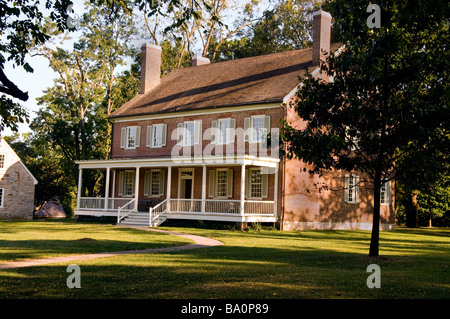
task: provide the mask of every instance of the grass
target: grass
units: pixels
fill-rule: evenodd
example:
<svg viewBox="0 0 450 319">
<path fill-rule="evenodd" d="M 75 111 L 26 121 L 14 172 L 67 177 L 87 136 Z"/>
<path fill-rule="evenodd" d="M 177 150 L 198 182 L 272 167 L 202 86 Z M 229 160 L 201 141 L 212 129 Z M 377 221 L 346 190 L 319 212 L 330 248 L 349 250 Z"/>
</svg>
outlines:
<svg viewBox="0 0 450 319">
<path fill-rule="evenodd" d="M 381 232 L 380 247 L 380 258 L 368 258 L 370 231 L 317 231 L 283 232 L 264 229 L 260 231 L 251 230 L 247 232 L 194 228 L 162 227 L 160 228 L 214 238 L 224 242 L 225 246 L 166 253 L 128 255 L 77 262 L 81 269 L 81 289 L 68 289 L 66 285 L 67 273 L 65 263 L 0 271 L 0 299 L 11 298 L 145 298 L 159 299 L 190 298 L 196 299 L 221 298 L 288 298 L 357 298 L 380 299 L 410 298 L 421 299 L 450 297 L 450 229 L 399 229 L 393 232 Z M 0 223 L 0 261 L 4 256 L 19 259 L 29 256 L 46 256 L 60 252 L 66 254 L 90 252 L 103 249 L 112 250 L 149 247 L 153 245 L 180 245 L 186 241 L 171 236 L 99 225 L 53 222 L 6 223 Z M 366 284 L 367 266 L 374 263 L 381 268 L 381 289 L 369 289 Z M 93 238 L 95 242 L 87 241 L 74 248 L 74 242 L 84 237 Z"/>
</svg>

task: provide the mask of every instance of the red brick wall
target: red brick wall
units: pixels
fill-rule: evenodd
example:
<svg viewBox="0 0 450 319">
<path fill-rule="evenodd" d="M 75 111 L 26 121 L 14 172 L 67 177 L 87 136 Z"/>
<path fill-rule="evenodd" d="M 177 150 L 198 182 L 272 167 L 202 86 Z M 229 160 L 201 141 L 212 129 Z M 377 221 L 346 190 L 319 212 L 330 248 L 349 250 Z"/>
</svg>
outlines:
<svg viewBox="0 0 450 319">
<path fill-rule="evenodd" d="M 151 157 L 170 157 L 174 147 L 178 150 L 176 138 L 176 133 L 171 133 L 176 130 L 178 124 L 187 121 L 201 120 L 203 132 L 211 128 L 212 121 L 220 119 L 231 118 L 236 119 L 236 136 L 234 148 L 234 152 L 240 149 L 244 146 L 242 132 L 244 125 L 244 118 L 256 115 L 267 115 L 271 117 L 270 122 L 271 128 L 278 128 L 280 121 L 283 117 L 285 110 L 280 107 L 278 108 L 265 109 L 256 111 L 247 111 L 231 112 L 220 114 L 216 114 L 189 116 L 150 120 L 139 120 L 127 122 L 118 122 L 113 124 L 112 145 L 111 158 L 128 158 Z M 146 147 L 146 134 L 147 126 L 162 123 L 167 124 L 167 139 L 166 146 L 161 148 L 152 148 Z M 128 149 L 120 148 L 121 128 L 128 126 L 141 126 L 140 147 L 133 149 Z M 192 156 L 195 152 L 205 150 L 208 154 L 215 155 L 214 149 L 212 152 L 211 147 L 207 148 L 207 146 L 210 142 L 210 136 L 205 133 L 202 140 L 201 138 L 202 146 L 189 147 Z M 245 143 L 246 152 L 248 155 L 249 149 L 249 143 Z M 223 155 L 227 152 L 226 145 L 223 148 Z M 183 150 L 176 154 L 183 155 Z"/>
<path fill-rule="evenodd" d="M 360 193 L 360 200 L 358 204 L 352 204 L 344 202 L 344 181 L 345 171 L 331 171 L 320 177 L 316 175 L 312 176 L 303 168 L 310 169 L 311 167 L 296 159 L 285 160 L 284 171 L 284 183 L 283 187 L 284 193 L 283 204 L 285 229 L 303 229 L 309 227 L 307 223 L 320 223 L 315 226 L 320 227 L 331 228 L 340 227 L 346 223 L 349 228 L 367 227 L 372 224 L 373 194 L 368 183 L 361 182 Z M 390 206 L 381 206 L 381 224 L 395 225 L 394 210 L 394 182 L 391 186 L 391 199 Z M 307 123 L 299 117 L 292 107 L 287 106 L 286 120 L 292 126 L 302 130 Z M 320 188 L 327 185 L 328 189 Z"/>
</svg>

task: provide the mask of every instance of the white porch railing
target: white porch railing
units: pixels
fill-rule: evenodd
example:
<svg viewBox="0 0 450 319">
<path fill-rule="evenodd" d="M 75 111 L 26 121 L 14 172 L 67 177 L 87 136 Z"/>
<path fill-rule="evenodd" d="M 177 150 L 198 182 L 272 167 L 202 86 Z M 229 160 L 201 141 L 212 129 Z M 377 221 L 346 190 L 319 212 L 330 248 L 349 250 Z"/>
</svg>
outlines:
<svg viewBox="0 0 450 319">
<path fill-rule="evenodd" d="M 163 201 L 152 208 L 154 215 L 167 211 L 167 213 L 175 212 L 184 213 L 202 213 L 202 199 L 171 199 Z M 205 214 L 216 214 L 239 215 L 241 206 L 240 200 L 231 200 L 205 199 Z M 274 209 L 275 201 L 244 200 L 244 215 L 275 215 L 276 210 Z M 124 218 L 123 213 L 132 211 L 135 207 L 135 199 L 125 198 L 108 198 L 108 205 L 107 207 L 109 211 L 118 211 L 118 220 Z M 79 209 L 92 210 L 104 210 L 105 197 L 81 197 L 79 203 Z M 167 210 L 169 204 L 170 209 Z"/>
<path fill-rule="evenodd" d="M 180 212 L 201 212 L 201 199 L 170 199 L 170 211 L 173 212 L 173 211 Z"/>
<path fill-rule="evenodd" d="M 122 219 L 128 216 L 131 211 L 135 208 L 135 199 L 132 199 L 124 205 L 118 208 L 117 224 L 119 224 Z M 123 216 L 122 213 L 125 213 Z"/>
<path fill-rule="evenodd" d="M 274 213 L 274 208 L 275 202 L 273 201 L 264 201 L 250 200 L 246 200 L 244 203 L 244 211 L 246 215 L 273 215 Z"/>
<path fill-rule="evenodd" d="M 91 210 L 89 209 L 95 210 L 104 209 L 105 199 L 104 197 L 80 197 L 79 206 L 79 208 L 86 209 Z"/>
<path fill-rule="evenodd" d="M 228 214 L 239 215 L 240 213 L 240 201 L 238 200 L 214 200 L 209 199 L 205 200 L 205 213 L 224 214 Z"/>
<path fill-rule="evenodd" d="M 156 224 L 156 220 L 160 217 L 166 217 L 164 216 L 167 211 L 167 199 L 165 200 L 153 207 L 150 207 L 149 210 L 149 226 L 152 227 Z"/>
</svg>

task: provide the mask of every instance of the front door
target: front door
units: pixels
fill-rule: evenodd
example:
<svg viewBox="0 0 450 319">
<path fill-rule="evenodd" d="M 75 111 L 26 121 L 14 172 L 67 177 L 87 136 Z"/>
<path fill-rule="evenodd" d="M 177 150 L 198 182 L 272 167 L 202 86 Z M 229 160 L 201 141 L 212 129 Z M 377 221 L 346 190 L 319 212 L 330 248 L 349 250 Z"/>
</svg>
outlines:
<svg viewBox="0 0 450 319">
<path fill-rule="evenodd" d="M 187 168 L 185 169 L 180 169 L 179 180 L 178 199 L 179 197 L 178 204 L 178 211 L 192 211 L 193 207 L 193 202 L 187 199 L 193 199 L 194 183 L 194 168 Z"/>
</svg>

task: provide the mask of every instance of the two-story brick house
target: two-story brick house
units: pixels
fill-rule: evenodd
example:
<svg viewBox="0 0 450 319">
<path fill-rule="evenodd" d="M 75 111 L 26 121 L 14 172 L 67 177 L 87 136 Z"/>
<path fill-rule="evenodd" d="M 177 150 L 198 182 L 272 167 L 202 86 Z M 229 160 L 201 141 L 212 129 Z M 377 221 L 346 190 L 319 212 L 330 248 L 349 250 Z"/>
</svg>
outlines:
<svg viewBox="0 0 450 319">
<path fill-rule="evenodd" d="M 120 224 L 157 225 L 167 218 L 209 220 L 237 222 L 277 222 L 282 229 L 341 228 L 371 228 L 371 194 L 363 188 L 357 175 L 344 172 L 334 172 L 322 178 L 314 177 L 303 171 L 305 165 L 297 160 L 280 159 L 277 134 L 281 119 L 300 126 L 304 123 L 289 105 L 306 69 L 315 76 L 321 76 L 318 65 L 325 52 L 334 52 L 340 49 L 340 44 L 330 44 L 331 17 L 327 12 L 320 11 L 314 14 L 314 36 L 312 48 L 291 51 L 211 64 L 208 59 L 199 56 L 193 59 L 192 67 L 174 70 L 160 79 L 161 47 L 146 44 L 142 46 L 140 94 L 116 110 L 109 118 L 113 125 L 111 159 L 105 160 L 79 161 L 79 191 L 76 215 L 115 216 Z M 105 187 L 103 196 L 92 198 L 84 197 L 81 193 L 82 173 L 84 169 L 105 169 Z M 394 224 L 391 189 L 387 184 L 383 194 L 382 228 L 392 228 Z M 340 191 L 319 192 L 314 185 L 319 181 L 342 187 Z"/>
</svg>

